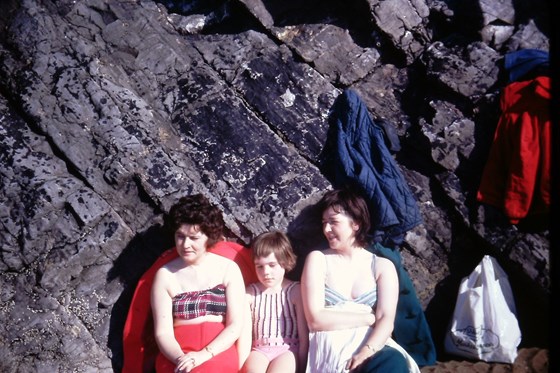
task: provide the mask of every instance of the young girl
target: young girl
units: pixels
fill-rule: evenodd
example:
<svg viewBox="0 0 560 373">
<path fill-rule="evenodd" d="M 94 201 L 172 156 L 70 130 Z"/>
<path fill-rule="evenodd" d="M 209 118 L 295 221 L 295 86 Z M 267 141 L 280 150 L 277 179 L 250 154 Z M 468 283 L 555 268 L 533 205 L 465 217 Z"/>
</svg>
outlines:
<svg viewBox="0 0 560 373">
<path fill-rule="evenodd" d="M 247 314 L 245 324 L 245 352 L 240 352 L 247 354 L 249 345 L 248 341 L 252 339 L 250 351 L 240 372 L 246 373 L 266 372 L 268 373 L 305 372 L 308 348 L 308 331 L 301 300 L 300 283 L 284 278 L 285 273 L 293 269 L 296 263 L 296 257 L 292 249 L 289 239 L 283 232 L 271 231 L 262 234 L 256 237 L 252 245 L 253 255 L 256 271 L 259 282 L 251 284 L 246 288 L 248 301 Z"/>
</svg>

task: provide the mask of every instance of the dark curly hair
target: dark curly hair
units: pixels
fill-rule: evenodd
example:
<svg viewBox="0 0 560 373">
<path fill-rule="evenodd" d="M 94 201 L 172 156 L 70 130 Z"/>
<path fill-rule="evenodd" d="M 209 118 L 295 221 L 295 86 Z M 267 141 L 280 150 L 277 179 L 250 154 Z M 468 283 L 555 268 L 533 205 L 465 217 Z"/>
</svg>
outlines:
<svg viewBox="0 0 560 373">
<path fill-rule="evenodd" d="M 168 232 L 174 235 L 181 225 L 185 224 L 192 225 L 197 225 L 200 229 L 208 237 L 207 248 L 211 247 L 223 239 L 224 229 L 225 226 L 222 213 L 216 206 L 212 205 L 204 195 L 200 194 L 195 194 L 180 198 L 178 202 L 172 206 L 164 218 L 164 223 Z"/>
<path fill-rule="evenodd" d="M 296 256 L 293 251 L 291 243 L 287 235 L 279 231 L 272 231 L 268 232 L 262 233 L 255 238 L 251 244 L 253 259 L 262 257 L 266 257 L 272 253 L 274 253 L 279 264 L 288 272 L 294 268 L 296 264 Z"/>
<path fill-rule="evenodd" d="M 370 225 L 370 216 L 366 201 L 360 195 L 348 188 L 343 188 L 329 191 L 325 193 L 317 205 L 320 212 L 324 213 L 327 209 L 332 207 L 335 212 L 343 212 L 351 218 L 359 227 L 355 236 L 356 243 L 364 247 L 368 245 L 370 241 L 369 235 Z"/>
</svg>

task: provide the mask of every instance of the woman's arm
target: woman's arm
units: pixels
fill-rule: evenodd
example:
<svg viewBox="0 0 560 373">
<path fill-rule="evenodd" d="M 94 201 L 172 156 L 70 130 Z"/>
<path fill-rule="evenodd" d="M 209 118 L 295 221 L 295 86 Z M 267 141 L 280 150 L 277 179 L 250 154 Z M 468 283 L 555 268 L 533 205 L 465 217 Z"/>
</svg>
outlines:
<svg viewBox="0 0 560 373">
<path fill-rule="evenodd" d="M 376 321 L 376 316 L 372 313 L 333 310 L 325 307 L 325 289 L 326 267 L 326 261 L 323 253 L 319 251 L 312 251 L 307 257 L 305 262 L 301 280 L 301 288 L 304 311 L 308 326 L 310 331 L 320 331 L 346 329 L 355 327 L 372 325 Z"/>
<path fill-rule="evenodd" d="M 349 369 L 354 369 L 366 359 L 370 357 L 383 347 L 393 332 L 399 293 L 399 283 L 396 268 L 390 260 L 385 258 L 376 257 L 377 287 L 377 304 L 375 309 L 376 321 L 372 331 L 365 344 L 352 358 Z"/>
<path fill-rule="evenodd" d="M 230 348 L 239 338 L 243 327 L 246 307 L 245 296 L 245 288 L 242 276 L 239 268 L 235 262 L 231 261 L 228 265 L 226 270 L 226 274 L 224 278 L 224 284 L 226 287 L 226 296 L 227 310 L 225 320 L 225 327 L 216 338 L 205 347 L 206 350 L 212 352 L 213 356 Z"/>
<path fill-rule="evenodd" d="M 154 332 L 156 341 L 159 349 L 162 354 L 167 357 L 170 361 L 177 362 L 180 357 L 183 356 L 183 352 L 174 335 L 172 308 L 172 299 L 167 287 L 170 280 L 167 269 L 164 267 L 157 271 L 153 283 L 151 290 L 151 304 L 154 322 Z"/>
<path fill-rule="evenodd" d="M 301 285 L 297 283 L 294 287 L 292 291 L 292 297 L 291 301 L 295 306 L 296 310 L 297 326 L 299 342 L 299 346 L 297 360 L 298 358 L 296 372 L 304 373 L 306 369 L 308 352 L 309 342 L 309 332 L 306 321 L 302 302 Z"/>
</svg>

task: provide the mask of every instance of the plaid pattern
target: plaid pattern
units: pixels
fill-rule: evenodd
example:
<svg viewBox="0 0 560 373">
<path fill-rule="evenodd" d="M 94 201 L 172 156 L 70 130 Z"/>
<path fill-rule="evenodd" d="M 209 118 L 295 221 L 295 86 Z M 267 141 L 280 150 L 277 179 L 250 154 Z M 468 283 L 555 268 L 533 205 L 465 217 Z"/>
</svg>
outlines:
<svg viewBox="0 0 560 373">
<path fill-rule="evenodd" d="M 225 316 L 227 308 L 225 294 L 225 286 L 221 284 L 213 288 L 199 291 L 184 292 L 173 297 L 172 304 L 173 317 L 181 319 L 193 319 L 201 316 L 210 315 L 214 315 Z"/>
</svg>

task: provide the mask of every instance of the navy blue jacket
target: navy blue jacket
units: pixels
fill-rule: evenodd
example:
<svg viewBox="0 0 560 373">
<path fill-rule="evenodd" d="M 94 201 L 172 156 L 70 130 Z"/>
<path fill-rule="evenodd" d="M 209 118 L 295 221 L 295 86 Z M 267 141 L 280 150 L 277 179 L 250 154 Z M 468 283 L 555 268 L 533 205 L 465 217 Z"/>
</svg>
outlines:
<svg viewBox="0 0 560 373">
<path fill-rule="evenodd" d="M 392 143 L 391 147 L 395 148 L 396 136 L 386 137 L 382 126 L 373 121 L 366 106 L 356 92 L 347 89 L 336 100 L 331 110 L 326 143 L 319 157 L 320 169 L 335 188 L 349 187 L 359 191 L 367 201 L 371 217 L 371 225 L 375 230 L 374 235 L 381 238 L 377 240 L 390 248 L 400 245 L 404 233 L 422 222 L 417 202 L 410 190 L 397 164 L 387 146 L 386 141 Z"/>
</svg>

